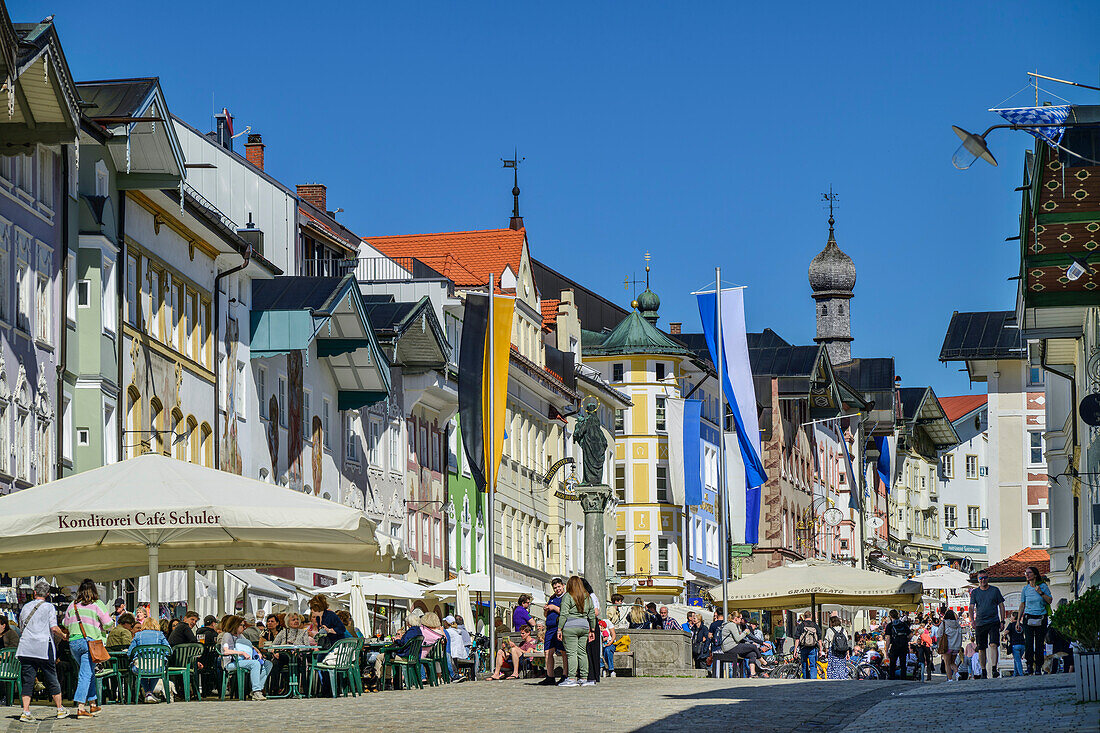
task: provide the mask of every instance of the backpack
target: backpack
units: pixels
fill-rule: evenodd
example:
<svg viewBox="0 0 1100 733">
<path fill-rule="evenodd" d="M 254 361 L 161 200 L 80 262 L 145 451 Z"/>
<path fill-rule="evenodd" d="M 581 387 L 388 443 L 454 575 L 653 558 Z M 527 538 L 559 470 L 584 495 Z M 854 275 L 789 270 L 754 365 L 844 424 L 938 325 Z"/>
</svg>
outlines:
<svg viewBox="0 0 1100 733">
<path fill-rule="evenodd" d="M 841 657 L 847 654 L 850 648 L 848 640 L 844 631 L 842 629 L 834 631 L 830 648 L 833 656 Z"/>
<path fill-rule="evenodd" d="M 802 648 L 812 648 L 818 646 L 818 632 L 816 626 L 805 626 L 799 639 L 799 643 Z"/>
<path fill-rule="evenodd" d="M 895 642 L 903 643 L 907 643 L 911 634 L 909 622 L 905 621 L 899 619 L 890 623 L 889 634 Z"/>
</svg>

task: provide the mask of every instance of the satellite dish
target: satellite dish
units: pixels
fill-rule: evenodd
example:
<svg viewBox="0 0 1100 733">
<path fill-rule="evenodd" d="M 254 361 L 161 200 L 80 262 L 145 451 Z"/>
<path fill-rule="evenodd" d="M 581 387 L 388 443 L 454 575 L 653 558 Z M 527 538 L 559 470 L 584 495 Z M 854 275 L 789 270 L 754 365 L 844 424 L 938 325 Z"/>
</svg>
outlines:
<svg viewBox="0 0 1100 733">
<path fill-rule="evenodd" d="M 843 519 L 843 513 L 838 507 L 830 507 L 823 512 L 823 519 L 826 524 L 831 527 L 834 527 L 840 524 Z"/>
<path fill-rule="evenodd" d="M 874 529 L 878 529 L 882 527 L 885 521 L 880 517 L 875 516 L 870 519 L 870 524 Z"/>
<path fill-rule="evenodd" d="M 1079 407 L 1079 413 L 1083 421 L 1090 426 L 1100 426 L 1100 394 L 1095 393 L 1085 396 L 1081 401 Z"/>
</svg>

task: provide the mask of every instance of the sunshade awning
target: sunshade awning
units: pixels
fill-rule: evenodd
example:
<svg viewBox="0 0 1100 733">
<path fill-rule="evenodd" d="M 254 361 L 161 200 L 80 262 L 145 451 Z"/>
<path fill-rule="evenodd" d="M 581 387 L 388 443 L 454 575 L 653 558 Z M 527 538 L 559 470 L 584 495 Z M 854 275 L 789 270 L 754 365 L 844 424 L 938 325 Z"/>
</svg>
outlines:
<svg viewBox="0 0 1100 733">
<path fill-rule="evenodd" d="M 547 602 L 543 591 L 512 581 L 497 577 L 495 584 L 494 595 L 497 602 L 505 601 L 510 602 L 516 601 L 521 594 L 530 594 L 533 598 L 533 604 L 543 605 Z M 482 600 L 486 600 L 489 592 L 489 575 L 482 573 L 466 574 L 463 580 L 471 594 L 482 594 Z M 429 587 L 426 591 L 443 600 L 457 597 L 459 578 L 454 578 Z"/>
<path fill-rule="evenodd" d="M 147 574 L 154 560 L 160 569 L 185 568 L 190 561 L 200 568 L 250 568 L 288 565 L 353 571 L 405 573 L 410 564 L 399 547 L 359 510 L 284 488 L 156 454 L 145 455 L 0 497 L 0 570 L 13 576 L 46 575 L 85 575 L 101 581 Z"/>
<path fill-rule="evenodd" d="M 915 581 L 819 560 L 804 560 L 751 575 L 727 584 L 726 589 L 730 607 L 751 609 L 783 609 L 807 607 L 813 603 L 871 607 L 895 607 L 901 609 L 912 609 L 920 605 L 922 597 L 922 585 Z M 711 594 L 717 598 L 721 589 L 715 589 Z"/>
</svg>

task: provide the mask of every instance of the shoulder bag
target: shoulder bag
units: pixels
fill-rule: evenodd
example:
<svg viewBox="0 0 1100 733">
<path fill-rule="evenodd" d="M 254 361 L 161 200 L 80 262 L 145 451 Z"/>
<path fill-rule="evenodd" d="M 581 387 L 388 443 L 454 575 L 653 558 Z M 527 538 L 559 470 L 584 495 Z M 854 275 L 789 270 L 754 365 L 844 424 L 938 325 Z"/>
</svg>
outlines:
<svg viewBox="0 0 1100 733">
<path fill-rule="evenodd" d="M 107 651 L 103 641 L 90 639 L 84 628 L 79 611 L 80 607 L 74 602 L 74 612 L 76 615 L 79 627 L 88 647 L 90 657 L 94 663 L 101 663 L 109 661 L 110 655 Z"/>
</svg>

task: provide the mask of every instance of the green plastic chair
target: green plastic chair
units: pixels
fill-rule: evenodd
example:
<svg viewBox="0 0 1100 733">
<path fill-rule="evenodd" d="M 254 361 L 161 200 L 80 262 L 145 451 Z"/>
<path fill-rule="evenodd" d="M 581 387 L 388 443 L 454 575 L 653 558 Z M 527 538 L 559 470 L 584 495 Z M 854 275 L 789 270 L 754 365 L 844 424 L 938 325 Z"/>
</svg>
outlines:
<svg viewBox="0 0 1100 733">
<path fill-rule="evenodd" d="M 445 647 L 445 641 L 441 639 L 431 646 L 427 657 L 421 660 L 421 664 L 426 670 L 429 683 L 430 686 L 438 686 L 441 682 L 446 683 L 451 682 L 447 673 L 447 667 Z"/>
<path fill-rule="evenodd" d="M 342 674 L 346 683 L 344 695 L 359 695 L 358 688 L 352 678 L 358 673 L 358 667 L 353 670 L 352 665 L 357 643 L 357 639 L 342 639 L 336 641 L 320 661 L 315 661 L 312 666 L 309 684 L 308 695 L 312 697 L 315 676 L 312 672 L 329 674 L 333 698 L 339 694 L 339 683 Z"/>
<path fill-rule="evenodd" d="M 120 704 L 124 703 L 124 688 L 122 672 L 119 658 L 112 655 L 108 661 L 96 666 L 95 677 L 97 700 L 104 704 L 109 702 L 103 692 L 103 685 L 105 680 L 113 679 L 115 682 L 116 702 Z"/>
<path fill-rule="evenodd" d="M 248 670 L 241 667 L 234 662 L 240 659 L 240 655 L 234 655 L 220 654 L 219 656 L 222 661 L 221 668 L 221 678 L 219 700 L 224 702 L 230 677 L 235 672 L 236 685 L 238 693 L 238 699 L 242 700 L 246 700 L 246 677 L 249 675 Z M 231 671 L 226 666 L 232 662 L 235 668 Z"/>
<path fill-rule="evenodd" d="M 355 643 L 352 661 L 352 671 L 353 669 L 352 680 L 357 694 L 364 694 L 363 674 L 361 664 L 361 654 L 365 644 L 366 639 L 363 637 L 355 637 L 353 640 Z"/>
<path fill-rule="evenodd" d="M 145 679 L 158 679 L 162 681 L 165 692 L 165 698 L 168 703 L 172 703 L 172 697 L 169 685 L 168 670 L 168 660 L 172 652 L 171 646 L 156 644 L 154 645 L 140 645 L 134 648 L 130 655 L 130 664 L 132 679 L 132 684 L 130 690 L 131 703 L 136 704 L 140 689 L 140 682 Z"/>
<path fill-rule="evenodd" d="M 16 705 L 22 694 L 21 673 L 21 664 L 15 656 L 16 648 L 0 649 L 0 685 L 6 685 L 10 704 Z"/>
<path fill-rule="evenodd" d="M 197 662 L 203 651 L 203 645 L 199 643 L 184 643 L 174 647 L 167 671 L 169 681 L 174 677 L 181 677 L 184 698 L 186 702 L 191 700 L 192 680 L 195 684 L 196 696 L 199 696 Z"/>
<path fill-rule="evenodd" d="M 423 636 L 417 636 L 409 642 L 407 651 L 405 655 L 397 654 L 395 650 L 385 650 L 383 660 L 382 673 L 379 683 L 379 689 L 384 691 L 386 682 L 394 673 L 398 669 L 402 670 L 405 690 L 414 688 L 423 689 L 422 679 L 420 673 L 421 653 L 423 645 Z"/>
</svg>

